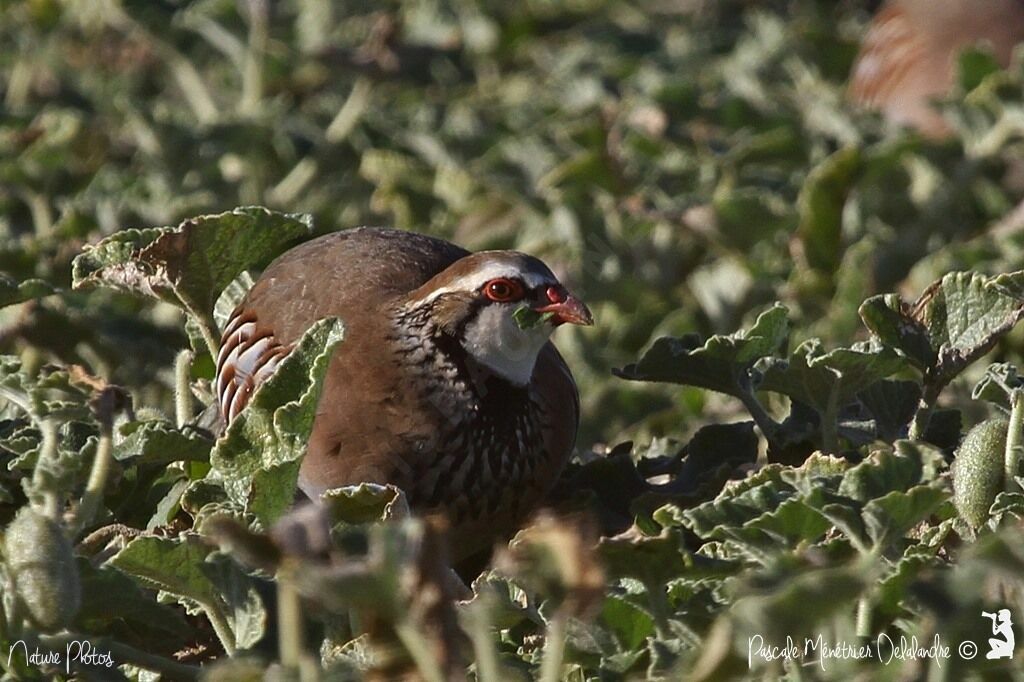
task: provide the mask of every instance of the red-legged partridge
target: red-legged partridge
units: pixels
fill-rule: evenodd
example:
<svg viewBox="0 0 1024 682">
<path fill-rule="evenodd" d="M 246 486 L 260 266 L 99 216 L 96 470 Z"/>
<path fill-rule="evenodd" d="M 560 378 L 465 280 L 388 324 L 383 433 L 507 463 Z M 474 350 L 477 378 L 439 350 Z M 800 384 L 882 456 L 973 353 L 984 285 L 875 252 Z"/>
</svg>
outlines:
<svg viewBox="0 0 1024 682">
<path fill-rule="evenodd" d="M 345 335 L 328 368 L 308 448 L 300 470 L 300 488 L 313 499 L 330 488 L 362 482 L 391 483 L 404 490 L 415 512 L 445 512 L 453 528 L 453 553 L 457 558 L 484 548 L 501 535 L 513 531 L 546 495 L 571 455 L 579 419 L 579 400 L 573 376 L 548 337 L 559 323 L 592 324 L 590 311 L 569 293 L 541 260 L 512 250 L 471 253 L 445 241 L 405 231 L 363 227 L 324 236 L 287 251 L 267 268 L 227 322 L 217 363 L 217 389 L 222 416 L 229 422 L 245 405 L 251 394 L 314 321 L 336 315 L 345 324 Z M 535 324 L 520 325 L 522 307 L 531 309 Z"/>
<path fill-rule="evenodd" d="M 913 127 L 930 137 L 941 137 L 949 133 L 949 126 L 932 104 L 933 100 L 948 94 L 954 82 L 957 56 L 968 46 L 978 45 L 990 50 L 1004 67 L 1009 64 L 1014 47 L 1024 40 L 1024 0 L 888 0 L 872 21 L 851 74 L 849 96 L 854 102 L 881 111 L 886 118 L 896 124 Z"/>
</svg>

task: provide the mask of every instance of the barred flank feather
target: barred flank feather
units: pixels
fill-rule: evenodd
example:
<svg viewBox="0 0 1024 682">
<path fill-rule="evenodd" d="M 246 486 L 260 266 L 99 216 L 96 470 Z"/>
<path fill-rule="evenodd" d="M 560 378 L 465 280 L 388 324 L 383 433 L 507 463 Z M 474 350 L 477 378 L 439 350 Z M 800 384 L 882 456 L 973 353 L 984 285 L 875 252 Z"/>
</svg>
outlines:
<svg viewBox="0 0 1024 682">
<path fill-rule="evenodd" d="M 227 425 L 245 407 L 251 395 L 263 380 L 270 376 L 280 361 L 292 349 L 278 343 L 270 332 L 258 332 L 256 317 L 250 313 L 243 314 L 237 308 L 229 319 L 222 337 L 222 344 L 216 362 L 216 390 L 221 414 Z"/>
</svg>

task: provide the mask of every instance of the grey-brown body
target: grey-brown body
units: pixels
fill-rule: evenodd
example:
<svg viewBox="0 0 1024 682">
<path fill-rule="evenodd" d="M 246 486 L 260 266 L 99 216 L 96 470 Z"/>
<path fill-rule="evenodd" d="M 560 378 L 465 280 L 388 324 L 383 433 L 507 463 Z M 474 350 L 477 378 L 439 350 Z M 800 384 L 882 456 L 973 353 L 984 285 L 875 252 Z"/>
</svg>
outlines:
<svg viewBox="0 0 1024 682">
<path fill-rule="evenodd" d="M 475 360 L 460 341 L 483 302 L 472 292 L 446 291 L 477 270 L 498 267 L 522 268 L 538 277 L 554 277 L 540 261 L 516 252 L 471 253 L 444 241 L 412 233 L 376 228 L 363 228 L 321 236 L 286 253 L 269 266 L 228 321 L 218 365 L 218 391 L 226 420 L 243 408 L 248 395 L 311 324 L 325 317 L 338 316 L 345 324 L 345 336 L 328 369 L 308 449 L 300 471 L 300 485 L 312 498 L 332 487 L 362 482 L 391 483 L 403 489 L 416 512 L 445 512 L 452 526 L 455 556 L 466 556 L 515 528 L 549 490 L 571 454 L 579 417 L 577 389 L 566 364 L 550 342 L 539 351 L 529 384 L 519 386 Z"/>
</svg>

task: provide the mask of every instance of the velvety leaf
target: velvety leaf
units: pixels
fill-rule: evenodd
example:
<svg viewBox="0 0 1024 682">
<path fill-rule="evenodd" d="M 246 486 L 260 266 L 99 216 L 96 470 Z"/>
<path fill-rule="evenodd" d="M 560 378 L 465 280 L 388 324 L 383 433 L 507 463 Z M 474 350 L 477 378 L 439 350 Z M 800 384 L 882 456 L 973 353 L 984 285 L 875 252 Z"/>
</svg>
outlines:
<svg viewBox="0 0 1024 682">
<path fill-rule="evenodd" d="M 213 441 L 197 431 L 188 427 L 180 429 L 165 420 L 149 420 L 151 421 L 130 422 L 120 427 L 120 435 L 124 438 L 115 445 L 113 454 L 116 459 L 123 460 L 138 458 L 140 463 L 164 464 L 176 461 L 208 461 Z"/>
<path fill-rule="evenodd" d="M 1020 377 L 1016 366 L 1009 363 L 995 363 L 988 367 L 984 376 L 973 389 L 972 396 L 975 400 L 986 400 L 1009 410 L 1011 397 L 1014 391 L 1024 389 L 1024 378 Z"/>
<path fill-rule="evenodd" d="M 343 335 L 342 324 L 335 319 L 326 319 L 313 325 L 254 394 L 245 408 L 231 423 L 224 435 L 217 441 L 210 456 L 212 467 L 211 476 L 222 485 L 233 501 L 256 514 L 264 528 L 268 528 L 293 502 L 296 488 L 298 464 L 304 454 L 319 398 L 323 377 L 332 354 Z"/>
<path fill-rule="evenodd" d="M 0 272 L 0 308 L 51 295 L 59 290 L 41 279 L 31 279 L 19 282 Z"/>
<path fill-rule="evenodd" d="M 695 336 L 676 338 L 663 337 L 657 340 L 638 362 L 615 371 L 616 375 L 630 380 L 665 382 L 696 386 L 736 396 L 742 391 L 741 375 L 760 358 L 778 351 L 788 338 L 789 328 L 786 308 L 777 304 L 760 315 L 750 329 L 726 336 L 715 335 L 703 343 Z"/>
<path fill-rule="evenodd" d="M 876 451 L 861 463 L 849 470 L 843 479 L 839 489 L 841 495 L 866 503 L 895 491 L 905 492 L 913 487 L 931 480 L 940 466 L 944 466 L 942 455 L 938 451 L 914 448 L 901 450 L 898 454 L 882 450 Z"/>
<path fill-rule="evenodd" d="M 913 309 L 894 293 L 870 297 L 860 307 L 860 314 L 865 324 L 886 346 L 899 349 L 920 369 L 924 370 L 934 365 L 938 357 L 937 349 L 933 348 L 928 330 L 915 316 Z"/>
<path fill-rule="evenodd" d="M 202 605 L 220 606 L 218 591 L 202 570 L 202 566 L 211 551 L 210 547 L 202 543 L 196 535 L 190 534 L 175 539 L 143 536 L 134 539 L 106 563 L 137 579 L 145 586 L 168 592 L 178 597 L 190 599 Z"/>
<path fill-rule="evenodd" d="M 686 493 L 697 489 L 701 481 L 720 467 L 727 467 L 730 471 L 744 464 L 752 464 L 756 461 L 758 452 L 758 441 L 753 422 L 741 422 L 732 424 L 712 424 L 700 428 L 683 450 L 686 455 L 679 469 L 673 489 L 677 492 Z"/>
<path fill-rule="evenodd" d="M 805 499 L 789 499 L 784 501 L 775 509 L 768 511 L 744 525 L 745 529 L 755 529 L 761 531 L 771 542 L 793 544 L 817 540 L 829 529 L 830 523 L 825 519 Z"/>
<path fill-rule="evenodd" d="M 330 517 L 333 523 L 359 524 L 389 519 L 398 519 L 407 518 L 410 514 L 407 501 L 403 492 L 394 486 L 365 483 L 354 486 L 348 486 L 327 491 L 320 498 L 329 511 Z"/>
<path fill-rule="evenodd" d="M 784 643 L 788 634 L 801 641 L 805 635 L 815 638 L 818 633 L 816 626 L 834 614 L 848 609 L 848 604 L 859 595 L 870 579 L 867 575 L 853 567 L 803 570 L 771 590 L 740 597 L 733 603 L 730 614 L 739 624 L 742 640 L 745 644 L 749 635 L 760 634 L 769 643 Z"/>
<path fill-rule="evenodd" d="M 236 565 L 222 555 L 211 556 L 211 548 L 203 543 L 192 533 L 174 539 L 146 536 L 136 538 L 106 563 L 134 577 L 146 586 L 167 592 L 179 598 L 195 602 L 213 618 L 225 620 L 231 628 L 235 645 L 245 648 L 252 645 L 262 637 L 266 616 L 252 582 Z"/>
<path fill-rule="evenodd" d="M 741 526 L 758 517 L 767 509 L 774 509 L 794 495 L 794 491 L 779 478 L 738 492 L 733 492 L 728 486 L 716 499 L 681 512 L 688 526 L 701 537 L 712 537 L 718 528 Z"/>
<path fill-rule="evenodd" d="M 864 506 L 863 513 L 867 530 L 875 544 L 883 547 L 895 540 L 900 538 L 916 525 L 930 516 L 945 502 L 949 500 L 949 492 L 927 485 L 920 485 L 912 488 L 906 492 L 896 490 L 870 501 Z"/>
<path fill-rule="evenodd" d="M 893 380 L 883 380 L 874 383 L 857 394 L 857 398 L 868 411 L 874 420 L 876 434 L 880 438 L 889 442 L 903 435 L 906 428 L 918 408 L 922 392 L 919 384 L 913 381 Z"/>
<path fill-rule="evenodd" d="M 852 401 L 856 395 L 878 381 L 906 368 L 906 361 L 891 349 L 856 345 L 851 348 L 842 348 L 825 353 L 819 340 L 809 340 L 797 347 L 787 360 L 766 357 L 756 366 L 763 378 L 758 388 L 783 394 L 812 407 L 820 413 L 824 414 Z"/>
<path fill-rule="evenodd" d="M 24 370 L 21 359 L 11 356 L 0 356 L 0 398 L 8 401 L 35 418 L 51 417 L 55 419 L 72 420 L 90 420 L 91 412 L 88 403 L 90 392 L 73 383 L 68 371 L 62 369 L 30 376 Z"/>
<path fill-rule="evenodd" d="M 610 578 L 631 577 L 652 585 L 659 585 L 670 579 L 683 573 L 686 567 L 685 554 L 682 535 L 678 530 L 667 528 L 658 536 L 649 536 L 641 534 L 634 529 L 614 537 L 601 539 L 598 545 L 598 553 Z"/>
<path fill-rule="evenodd" d="M 876 595 L 873 601 L 874 608 L 889 616 L 899 615 L 901 611 L 900 607 L 911 585 L 919 576 L 924 571 L 941 566 L 941 561 L 932 556 L 922 555 L 911 555 L 900 558 L 892 572 L 880 581 Z"/>
<path fill-rule="evenodd" d="M 265 263 L 294 241 L 313 232 L 310 216 L 277 213 L 260 207 L 245 207 L 222 213 L 188 219 L 176 227 L 153 228 L 142 230 L 123 230 L 88 248 L 73 261 L 73 288 L 103 285 L 129 292 L 153 296 L 180 306 L 198 318 L 212 324 L 214 307 L 218 295 L 245 269 Z"/>
<path fill-rule="evenodd" d="M 638 649 L 645 640 L 653 633 L 654 623 L 652 616 L 646 611 L 625 598 L 612 594 L 607 597 L 603 603 L 600 618 L 602 623 L 617 639 L 621 647 L 626 651 Z"/>
<path fill-rule="evenodd" d="M 997 520 L 997 523 L 1002 521 L 1003 517 L 1010 517 L 1019 520 L 1024 518 L 1024 494 L 1017 492 L 999 492 L 989 510 L 989 517 Z"/>
<path fill-rule="evenodd" d="M 968 365 L 983 355 L 1024 316 L 1024 272 L 1009 273 L 993 278 L 970 272 L 955 272 L 946 275 L 927 289 L 912 307 L 893 295 L 871 297 L 861 307 L 861 315 L 866 325 L 884 344 L 900 349 L 921 369 L 927 371 L 927 382 L 932 393 L 945 385 Z"/>
<path fill-rule="evenodd" d="M 91 563 L 80 558 L 77 563 L 82 585 L 82 603 L 75 621 L 77 626 L 90 633 L 110 633 L 123 632 L 125 627 L 135 629 L 137 634 L 153 638 L 152 644 L 179 646 L 185 643 L 192 632 L 181 613 L 157 601 L 155 593 L 147 593 L 127 574 L 109 565 L 94 568 Z"/>
</svg>

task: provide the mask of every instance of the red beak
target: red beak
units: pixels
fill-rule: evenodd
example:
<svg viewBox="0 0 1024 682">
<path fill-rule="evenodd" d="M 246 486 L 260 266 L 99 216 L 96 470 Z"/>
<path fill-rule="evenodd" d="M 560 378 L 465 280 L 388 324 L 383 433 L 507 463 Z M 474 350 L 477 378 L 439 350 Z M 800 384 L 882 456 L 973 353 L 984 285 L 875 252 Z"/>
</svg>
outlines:
<svg viewBox="0 0 1024 682">
<path fill-rule="evenodd" d="M 553 313 L 552 323 L 556 325 L 567 323 L 588 326 L 593 325 L 593 316 L 589 309 L 582 301 L 568 293 L 563 288 L 549 287 L 546 293 L 550 303 L 533 308 L 538 313 Z"/>
</svg>

